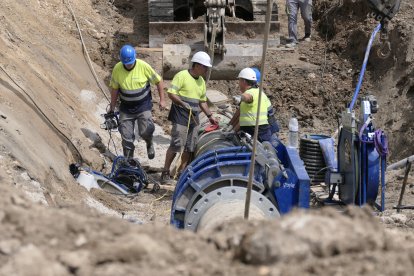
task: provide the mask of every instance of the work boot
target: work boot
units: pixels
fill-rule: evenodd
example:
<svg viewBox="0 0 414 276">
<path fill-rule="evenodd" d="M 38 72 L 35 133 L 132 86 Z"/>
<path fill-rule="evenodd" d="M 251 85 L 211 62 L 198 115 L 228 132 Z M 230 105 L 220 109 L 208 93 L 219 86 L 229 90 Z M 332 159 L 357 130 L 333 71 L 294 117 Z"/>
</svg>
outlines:
<svg viewBox="0 0 414 276">
<path fill-rule="evenodd" d="M 287 44 L 284 46 L 287 48 L 295 48 L 297 44 L 298 43 L 292 42 Z"/>
<path fill-rule="evenodd" d="M 306 36 L 302 38 L 302 41 L 309 42 L 311 41 L 311 36 L 309 35 L 304 35 Z"/>
<path fill-rule="evenodd" d="M 149 159 L 153 159 L 155 156 L 155 152 L 152 140 L 148 141 L 150 142 L 146 142 L 147 144 L 147 155 Z"/>
<path fill-rule="evenodd" d="M 163 171 L 161 174 L 161 184 L 164 185 L 173 185 L 174 183 L 174 182 L 169 173 L 169 171 Z"/>
</svg>

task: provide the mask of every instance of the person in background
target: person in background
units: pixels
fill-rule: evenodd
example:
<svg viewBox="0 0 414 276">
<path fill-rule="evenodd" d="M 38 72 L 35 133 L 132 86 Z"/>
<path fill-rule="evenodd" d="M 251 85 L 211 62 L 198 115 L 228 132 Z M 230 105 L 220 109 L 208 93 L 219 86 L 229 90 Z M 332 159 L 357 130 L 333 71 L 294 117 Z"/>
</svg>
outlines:
<svg viewBox="0 0 414 276">
<path fill-rule="evenodd" d="M 108 114 L 113 114 L 119 97 L 120 99 L 120 105 L 119 109 L 120 115 L 119 124 L 118 128 L 122 138 L 123 155 L 127 158 L 133 158 L 135 148 L 134 143 L 135 137 L 134 130 L 136 122 L 139 135 L 146 141 L 147 153 L 149 159 L 154 159 L 155 153 L 153 143 L 153 133 L 155 128 L 151 113 L 152 107 L 152 103 L 151 84 L 156 85 L 160 97 L 159 106 L 161 110 L 165 108 L 165 98 L 163 82 L 161 78 L 149 64 L 136 58 L 136 50 L 130 45 L 124 45 L 120 51 L 120 61 L 113 68 L 110 82 L 111 92 L 111 101 Z"/>
<path fill-rule="evenodd" d="M 298 12 L 300 9 L 301 15 L 304 21 L 305 34 L 302 40 L 305 41 L 310 41 L 311 37 L 312 17 L 312 0 L 286 0 L 286 9 L 288 17 L 288 28 L 289 42 L 285 47 L 291 48 L 295 47 L 299 43 L 297 32 L 297 18 Z"/>
<path fill-rule="evenodd" d="M 177 170 L 177 176 L 182 172 L 190 161 L 193 153 L 195 149 L 195 145 L 198 137 L 199 113 L 204 112 L 208 118 L 211 124 L 219 124 L 212 116 L 212 113 L 208 107 L 206 93 L 206 86 L 204 78 L 208 70 L 212 66 L 210 56 L 205 52 L 201 51 L 194 54 L 191 60 L 192 66 L 190 69 L 182 70 L 175 75 L 168 90 L 168 95 L 172 102 L 171 108 L 168 118 L 172 123 L 171 140 L 169 148 L 167 150 L 164 167 L 161 177 L 161 184 L 171 184 L 170 167 L 177 153 L 182 152 L 181 157 L 180 164 Z"/>
</svg>

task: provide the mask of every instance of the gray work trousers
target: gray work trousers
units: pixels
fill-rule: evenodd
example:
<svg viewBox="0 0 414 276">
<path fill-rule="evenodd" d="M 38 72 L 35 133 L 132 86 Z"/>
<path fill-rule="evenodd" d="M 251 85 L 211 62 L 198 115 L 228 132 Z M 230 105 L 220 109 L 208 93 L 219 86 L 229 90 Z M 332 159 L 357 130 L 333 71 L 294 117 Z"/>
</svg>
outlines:
<svg viewBox="0 0 414 276">
<path fill-rule="evenodd" d="M 122 145 L 124 152 L 124 156 L 126 151 L 132 153 L 132 158 L 135 147 L 134 145 L 135 137 L 135 127 L 139 128 L 137 134 L 143 138 L 148 144 L 152 139 L 155 128 L 154 123 L 152 117 L 151 111 L 145 111 L 141 113 L 135 114 L 120 113 L 119 125 L 118 129 L 121 135 L 122 139 Z"/>
<path fill-rule="evenodd" d="M 298 43 L 297 30 L 297 19 L 298 11 L 300 8 L 301 15 L 304 21 L 305 29 L 305 37 L 310 37 L 311 33 L 312 19 L 312 0 L 286 0 L 286 6 L 288 17 L 288 30 L 289 38 L 290 42 L 294 43 Z"/>
</svg>

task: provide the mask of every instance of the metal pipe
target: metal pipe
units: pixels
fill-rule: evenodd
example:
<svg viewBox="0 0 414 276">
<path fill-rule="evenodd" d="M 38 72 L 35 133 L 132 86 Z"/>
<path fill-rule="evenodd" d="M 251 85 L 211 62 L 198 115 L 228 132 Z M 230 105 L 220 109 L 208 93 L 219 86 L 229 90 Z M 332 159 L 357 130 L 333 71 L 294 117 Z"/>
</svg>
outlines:
<svg viewBox="0 0 414 276">
<path fill-rule="evenodd" d="M 387 167 L 387 170 L 392 170 L 399 169 L 405 166 L 406 166 L 407 163 L 411 163 L 414 162 L 414 155 L 411 156 L 406 158 L 392 164 Z"/>
</svg>

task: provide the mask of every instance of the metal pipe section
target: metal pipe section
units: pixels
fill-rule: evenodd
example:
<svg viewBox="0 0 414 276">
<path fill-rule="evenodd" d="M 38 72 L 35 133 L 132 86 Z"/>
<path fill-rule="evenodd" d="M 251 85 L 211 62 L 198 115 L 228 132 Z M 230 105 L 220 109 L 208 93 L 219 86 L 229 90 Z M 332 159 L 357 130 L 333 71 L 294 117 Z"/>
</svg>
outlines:
<svg viewBox="0 0 414 276">
<path fill-rule="evenodd" d="M 406 166 L 408 162 L 409 163 L 410 163 L 414 162 L 414 155 L 411 156 L 406 158 L 405 158 L 388 166 L 387 169 L 388 170 L 393 170 L 402 168 Z"/>
</svg>

